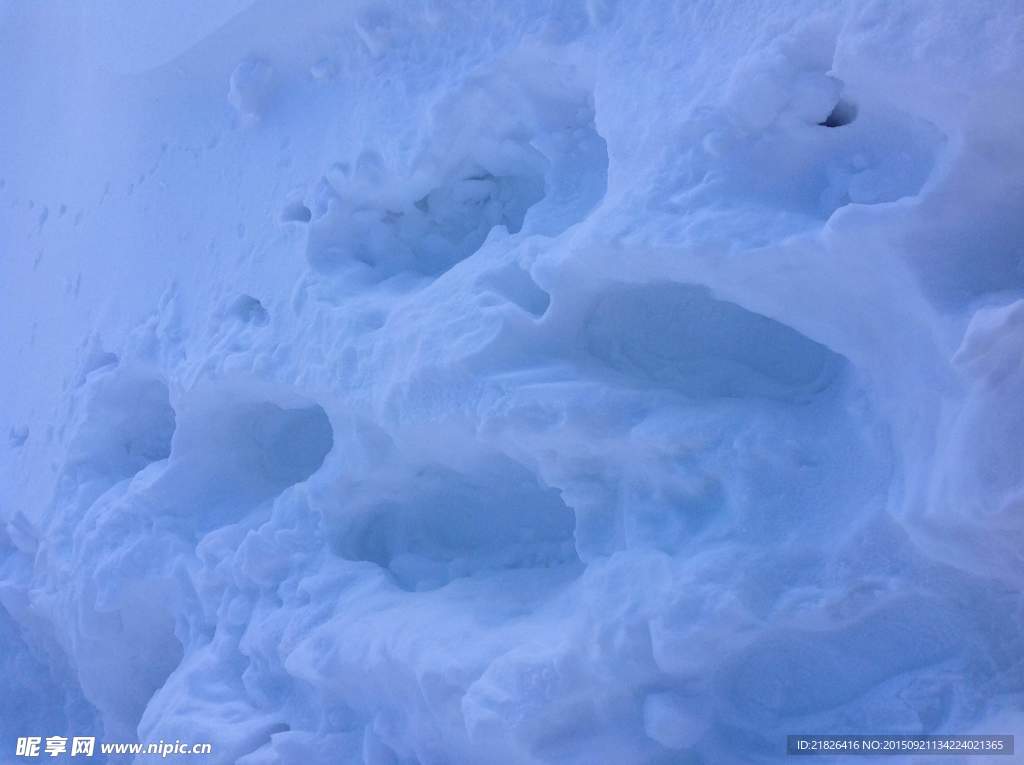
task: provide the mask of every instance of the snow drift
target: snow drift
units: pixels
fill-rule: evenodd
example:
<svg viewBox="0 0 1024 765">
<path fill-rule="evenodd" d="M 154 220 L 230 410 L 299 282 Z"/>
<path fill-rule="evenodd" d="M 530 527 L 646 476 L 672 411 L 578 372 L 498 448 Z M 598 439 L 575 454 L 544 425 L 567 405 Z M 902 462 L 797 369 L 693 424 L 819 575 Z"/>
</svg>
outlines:
<svg viewBox="0 0 1024 765">
<path fill-rule="evenodd" d="M 3 123 L 0 127 L 0 429 L 0 759 L 11 759 L 19 735 L 95 735 L 104 740 L 212 742 L 216 763 L 749 763 L 782 761 L 786 733 L 1020 733 L 1024 695 L 1022 617 L 1024 321 L 1024 12 L 1013 2 L 808 3 L 428 2 L 133 4 L 110 0 L 80 7 L 45 3 L 0 5 Z"/>
</svg>

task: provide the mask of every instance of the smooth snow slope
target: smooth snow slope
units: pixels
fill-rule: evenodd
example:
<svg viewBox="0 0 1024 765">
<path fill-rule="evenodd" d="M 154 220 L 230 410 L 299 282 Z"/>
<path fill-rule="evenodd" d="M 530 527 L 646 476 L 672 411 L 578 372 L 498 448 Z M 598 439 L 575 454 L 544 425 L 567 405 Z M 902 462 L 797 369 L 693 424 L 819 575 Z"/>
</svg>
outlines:
<svg viewBox="0 0 1024 765">
<path fill-rule="evenodd" d="M 211 741 L 216 763 L 781 763 L 787 733 L 1024 733 L 1024 450 L 1024 6 L 1014 0 L 863 2 L 373 1 L 367 2 L 71 3 L 3 1 L 0 10 L 0 526 L 0 761 L 11 761 L 18 735 L 95 735 L 106 741 Z"/>
</svg>

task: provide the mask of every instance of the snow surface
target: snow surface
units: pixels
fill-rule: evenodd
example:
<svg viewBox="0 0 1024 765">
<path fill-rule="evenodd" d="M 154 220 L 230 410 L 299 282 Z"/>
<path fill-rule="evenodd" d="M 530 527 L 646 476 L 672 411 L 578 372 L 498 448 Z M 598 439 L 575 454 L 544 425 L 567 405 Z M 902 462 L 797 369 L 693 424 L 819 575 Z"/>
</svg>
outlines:
<svg viewBox="0 0 1024 765">
<path fill-rule="evenodd" d="M 17 735 L 97 735 L 104 740 L 212 742 L 214 763 L 781 763 L 786 733 L 1024 733 L 1024 363 L 1024 6 L 1014 0 L 863 2 L 382 1 L 4 2 L 0 6 L 0 434 L 0 761 L 11 761 Z"/>
</svg>

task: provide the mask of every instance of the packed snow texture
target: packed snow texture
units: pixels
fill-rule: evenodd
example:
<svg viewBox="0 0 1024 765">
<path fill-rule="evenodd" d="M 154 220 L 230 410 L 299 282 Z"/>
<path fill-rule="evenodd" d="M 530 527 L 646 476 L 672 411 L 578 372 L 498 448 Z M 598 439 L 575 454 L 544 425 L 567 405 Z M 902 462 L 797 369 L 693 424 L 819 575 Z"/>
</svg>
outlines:
<svg viewBox="0 0 1024 765">
<path fill-rule="evenodd" d="M 0 402 L 0 762 L 12 761 L 16 736 L 95 735 L 103 740 L 212 742 L 211 764 L 678 763 L 722 765 L 784 761 L 786 733 L 1024 733 L 1024 364 L 1024 6 L 1012 0 L 861 2 L 382 1 L 68 2 L 0 3 Z"/>
</svg>

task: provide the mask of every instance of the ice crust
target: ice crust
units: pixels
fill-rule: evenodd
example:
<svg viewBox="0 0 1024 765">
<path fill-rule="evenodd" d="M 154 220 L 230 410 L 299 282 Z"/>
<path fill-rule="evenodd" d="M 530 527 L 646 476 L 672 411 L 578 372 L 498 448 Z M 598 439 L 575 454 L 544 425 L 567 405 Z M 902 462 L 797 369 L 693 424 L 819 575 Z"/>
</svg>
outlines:
<svg viewBox="0 0 1024 765">
<path fill-rule="evenodd" d="M 717 765 L 783 762 L 786 733 L 1024 733 L 1024 442 L 1024 7 L 1012 0 L 865 2 L 315 2 L 105 3 L 0 3 L 0 359 L 0 762 L 12 761 L 18 735 L 95 735 L 108 740 L 212 742 L 211 764 L 678 763 Z"/>
</svg>

